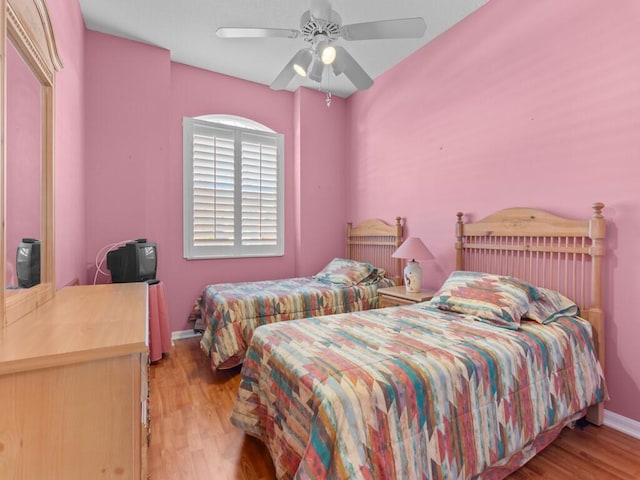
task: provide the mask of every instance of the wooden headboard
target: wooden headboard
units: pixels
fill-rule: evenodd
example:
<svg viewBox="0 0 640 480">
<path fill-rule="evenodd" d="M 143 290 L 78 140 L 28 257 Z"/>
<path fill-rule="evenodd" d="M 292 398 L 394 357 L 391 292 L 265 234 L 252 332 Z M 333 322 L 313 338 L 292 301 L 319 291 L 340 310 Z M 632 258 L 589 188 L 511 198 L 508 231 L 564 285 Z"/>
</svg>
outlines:
<svg viewBox="0 0 640 480">
<path fill-rule="evenodd" d="M 511 208 L 499 211 L 477 222 L 463 223 L 463 213 L 459 212 L 456 227 L 456 269 L 478 271 L 513 276 L 534 285 L 555 290 L 572 299 L 580 307 L 581 315 L 593 325 L 594 339 L 600 363 L 604 369 L 604 313 L 602 309 L 602 272 L 605 249 L 606 222 L 602 212 L 604 204 L 594 202 L 592 217 L 582 220 L 563 218 L 545 211 L 529 208 Z M 603 403 L 590 408 L 588 420 L 599 425 L 603 420 Z"/>
<path fill-rule="evenodd" d="M 403 283 L 403 273 L 402 260 L 393 258 L 392 255 L 401 244 L 403 240 L 403 229 L 400 217 L 396 217 L 396 225 L 390 225 L 383 221 L 375 219 L 366 220 L 354 227 L 350 221 L 347 225 L 346 238 L 347 249 L 346 254 L 347 258 L 369 263 L 378 268 L 383 268 L 386 272 L 385 276 L 394 280 L 398 286 Z"/>
</svg>

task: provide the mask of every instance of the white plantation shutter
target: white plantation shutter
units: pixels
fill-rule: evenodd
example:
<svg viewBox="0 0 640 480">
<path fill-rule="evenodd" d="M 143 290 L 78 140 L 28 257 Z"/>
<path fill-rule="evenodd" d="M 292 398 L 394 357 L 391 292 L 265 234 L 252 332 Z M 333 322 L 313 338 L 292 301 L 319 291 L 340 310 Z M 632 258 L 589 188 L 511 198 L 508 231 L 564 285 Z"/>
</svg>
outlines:
<svg viewBox="0 0 640 480">
<path fill-rule="evenodd" d="M 184 254 L 186 258 L 204 258 L 283 255 L 283 169 L 282 136 L 272 132 L 254 130 L 256 124 L 248 121 L 250 129 L 195 119 L 184 118 Z"/>
<path fill-rule="evenodd" d="M 277 146 L 275 139 L 253 134 L 242 134 L 241 151 L 242 162 L 241 187 L 242 206 L 241 221 L 242 243 L 248 245 L 275 245 L 277 241 L 278 203 L 278 169 Z"/>
<path fill-rule="evenodd" d="M 193 209 L 191 226 L 193 230 L 193 246 L 233 246 L 234 242 L 235 195 L 234 154 L 234 133 L 205 125 L 193 125 L 193 194 L 192 199 Z"/>
</svg>

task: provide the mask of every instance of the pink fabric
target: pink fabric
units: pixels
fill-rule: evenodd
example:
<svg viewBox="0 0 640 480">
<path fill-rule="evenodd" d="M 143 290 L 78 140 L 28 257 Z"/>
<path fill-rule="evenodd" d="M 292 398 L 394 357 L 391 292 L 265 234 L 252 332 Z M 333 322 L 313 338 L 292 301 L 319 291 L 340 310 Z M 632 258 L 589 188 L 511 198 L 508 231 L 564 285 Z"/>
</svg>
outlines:
<svg viewBox="0 0 640 480">
<path fill-rule="evenodd" d="M 163 282 L 160 282 L 149 286 L 149 314 L 150 356 L 151 362 L 161 360 L 163 354 L 171 351 L 171 336 L 165 290 Z"/>
</svg>

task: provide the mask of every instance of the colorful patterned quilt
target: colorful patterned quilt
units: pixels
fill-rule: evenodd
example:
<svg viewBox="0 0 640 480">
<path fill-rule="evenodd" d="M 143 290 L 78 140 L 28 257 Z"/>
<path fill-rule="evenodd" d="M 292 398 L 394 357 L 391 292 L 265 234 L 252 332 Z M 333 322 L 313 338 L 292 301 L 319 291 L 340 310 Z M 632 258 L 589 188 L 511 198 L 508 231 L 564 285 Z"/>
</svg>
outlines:
<svg viewBox="0 0 640 480">
<path fill-rule="evenodd" d="M 377 288 L 395 285 L 393 281 L 385 278 L 376 283 L 351 286 L 327 283 L 315 280 L 311 277 L 300 277 L 283 280 L 218 284 L 206 286 L 201 297 L 197 300 L 190 318 L 195 321 L 199 316 L 205 325 L 200 347 L 210 360 L 211 368 L 230 368 L 242 362 L 255 328 L 261 325 L 288 320 L 377 308 L 378 302 Z"/>
<path fill-rule="evenodd" d="M 547 325 L 523 320 L 521 330 L 510 330 L 475 321 L 472 317 L 439 310 L 427 303 L 308 319 L 257 328 L 243 366 L 241 383 L 231 419 L 233 424 L 263 441 L 269 448 L 279 479 L 448 479 L 503 478 L 555 438 L 565 424 L 580 417 L 588 406 L 605 399 L 604 379 L 593 349 L 590 323 L 577 317 L 565 317 Z"/>
</svg>

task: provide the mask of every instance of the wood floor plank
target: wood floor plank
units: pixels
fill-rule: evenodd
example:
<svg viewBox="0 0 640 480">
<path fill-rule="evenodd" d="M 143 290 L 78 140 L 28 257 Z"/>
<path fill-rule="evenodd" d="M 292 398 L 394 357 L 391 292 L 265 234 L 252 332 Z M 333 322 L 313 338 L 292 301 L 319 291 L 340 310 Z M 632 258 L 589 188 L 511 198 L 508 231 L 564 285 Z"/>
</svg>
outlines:
<svg viewBox="0 0 640 480">
<path fill-rule="evenodd" d="M 239 383 L 239 368 L 213 374 L 199 348 L 199 337 L 177 340 L 171 354 L 151 366 L 151 443 L 149 449 L 149 471 L 152 480 L 275 480 L 275 472 L 267 448 L 259 441 L 246 435 L 230 423 L 229 418 Z M 640 479 L 640 440 L 607 427 L 589 426 L 585 428 L 565 429 L 556 441 L 519 470 L 510 476 L 508 480 L 527 480 L 543 478 L 547 480 L 627 480 Z"/>
</svg>

